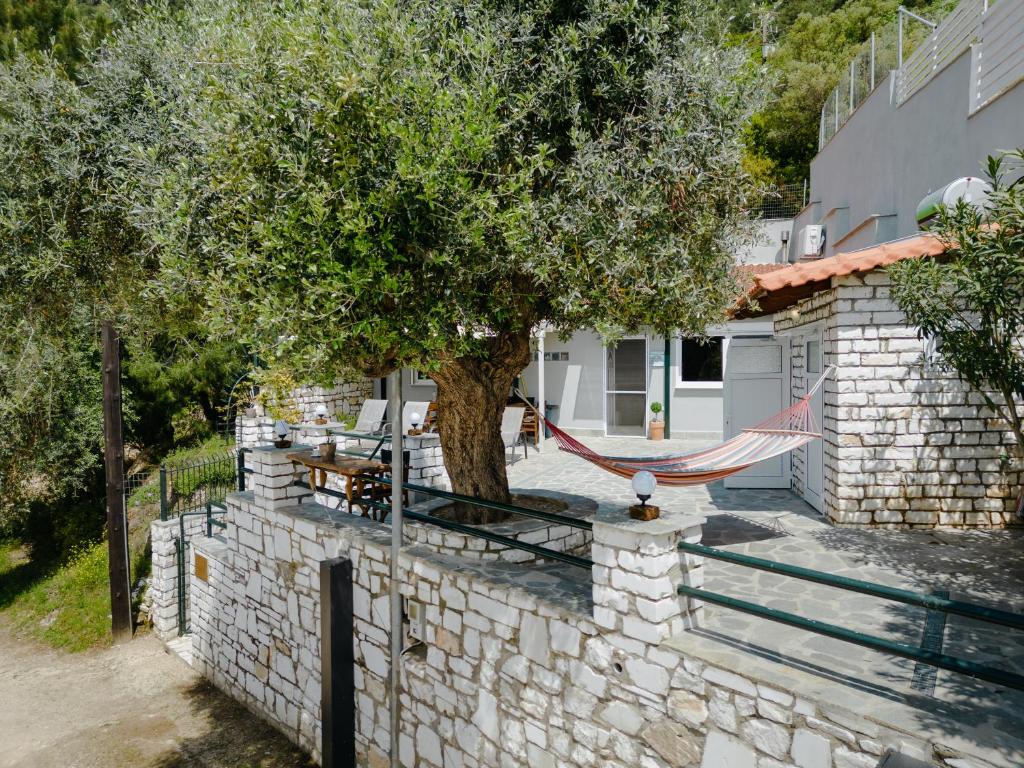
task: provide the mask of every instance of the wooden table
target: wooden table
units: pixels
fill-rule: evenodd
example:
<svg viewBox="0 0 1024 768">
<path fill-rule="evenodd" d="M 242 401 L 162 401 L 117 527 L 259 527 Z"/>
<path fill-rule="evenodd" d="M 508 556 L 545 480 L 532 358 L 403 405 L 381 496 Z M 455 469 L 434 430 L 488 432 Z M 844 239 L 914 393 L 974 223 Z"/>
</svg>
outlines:
<svg viewBox="0 0 1024 768">
<path fill-rule="evenodd" d="M 310 452 L 288 453 L 288 458 L 294 462 L 303 465 L 308 470 L 310 487 L 314 490 L 325 487 L 328 474 L 336 474 L 345 478 L 345 491 L 349 514 L 353 512 L 353 505 L 360 506 L 363 517 L 377 517 L 375 509 L 367 502 L 371 500 L 381 501 L 385 494 L 380 492 L 384 488 L 378 488 L 375 478 L 390 472 L 390 466 L 374 460 L 351 457 L 336 458 L 332 461 L 327 461 L 319 457 L 313 457 Z"/>
</svg>

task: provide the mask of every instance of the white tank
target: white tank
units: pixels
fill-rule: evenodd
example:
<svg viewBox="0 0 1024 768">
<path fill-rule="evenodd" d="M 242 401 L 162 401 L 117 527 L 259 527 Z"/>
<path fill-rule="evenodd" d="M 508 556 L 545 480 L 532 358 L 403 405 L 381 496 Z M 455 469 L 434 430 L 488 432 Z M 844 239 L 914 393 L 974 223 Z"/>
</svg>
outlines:
<svg viewBox="0 0 1024 768">
<path fill-rule="evenodd" d="M 942 208 L 956 205 L 961 200 L 974 205 L 980 210 L 984 208 L 992 188 L 986 180 L 975 177 L 962 177 L 955 180 L 928 195 L 918 204 L 916 218 L 918 225 L 922 227 L 937 218 Z"/>
</svg>

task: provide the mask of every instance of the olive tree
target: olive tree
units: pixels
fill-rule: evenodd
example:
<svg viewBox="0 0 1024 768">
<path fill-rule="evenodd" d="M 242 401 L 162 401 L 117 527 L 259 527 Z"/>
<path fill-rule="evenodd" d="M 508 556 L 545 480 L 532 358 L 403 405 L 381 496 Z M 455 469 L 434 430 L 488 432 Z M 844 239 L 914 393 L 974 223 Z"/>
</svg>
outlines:
<svg viewBox="0 0 1024 768">
<path fill-rule="evenodd" d="M 988 406 L 1010 426 L 1016 439 L 1019 454 L 1024 454 L 1024 432 L 1019 411 L 1024 399 L 1024 199 L 1024 153 L 1019 150 L 988 159 L 987 170 L 993 189 L 983 210 L 965 202 L 941 210 L 934 231 L 947 248 L 943 258 L 905 260 L 889 267 L 893 296 L 910 323 L 919 327 L 922 334 L 939 340 L 941 361 L 955 369 L 960 378 L 983 396 Z"/>
<path fill-rule="evenodd" d="M 244 338 L 256 348 L 270 349 L 306 378 L 329 379 L 349 370 L 376 377 L 408 365 L 423 370 L 437 385 L 440 439 L 455 491 L 500 500 L 509 498 L 499 420 L 514 379 L 530 361 L 531 331 L 543 323 L 563 334 L 594 327 L 607 335 L 644 328 L 702 334 L 736 295 L 732 254 L 746 237 L 744 207 L 748 184 L 739 167 L 742 124 L 757 105 L 757 79 L 742 51 L 728 49 L 704 2 L 531 2 L 388 0 L 368 5 L 350 0 L 262 4 L 235 2 L 199 5 L 195 49 L 185 52 L 177 120 L 191 131 L 196 149 L 185 161 L 152 164 L 149 189 L 132 202 L 138 223 L 158 246 L 161 299 L 181 312 L 200 315 L 212 335 Z"/>
</svg>

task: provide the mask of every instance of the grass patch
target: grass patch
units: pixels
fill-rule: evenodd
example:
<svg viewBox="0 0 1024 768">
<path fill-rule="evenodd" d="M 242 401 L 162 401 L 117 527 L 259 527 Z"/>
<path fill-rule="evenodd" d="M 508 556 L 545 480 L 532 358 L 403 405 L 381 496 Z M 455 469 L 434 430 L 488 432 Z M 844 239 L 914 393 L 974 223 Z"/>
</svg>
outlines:
<svg viewBox="0 0 1024 768">
<path fill-rule="evenodd" d="M 28 559 L 23 547 L 9 543 L 0 543 L 0 605 L 4 610 L 5 618 L 17 632 L 69 651 L 79 651 L 110 642 L 110 611 L 107 548 L 106 541 L 82 548 L 64 564 L 40 563 Z"/>
</svg>

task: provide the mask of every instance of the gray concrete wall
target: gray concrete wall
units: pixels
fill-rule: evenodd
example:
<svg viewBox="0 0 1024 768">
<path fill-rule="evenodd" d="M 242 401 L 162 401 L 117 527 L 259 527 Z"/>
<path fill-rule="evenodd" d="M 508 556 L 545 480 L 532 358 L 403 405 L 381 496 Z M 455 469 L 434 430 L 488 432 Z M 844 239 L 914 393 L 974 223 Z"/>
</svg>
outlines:
<svg viewBox="0 0 1024 768">
<path fill-rule="evenodd" d="M 969 114 L 971 55 L 969 49 L 902 105 L 890 104 L 891 75 L 856 111 L 811 163 L 811 194 L 813 210 L 797 219 L 793 235 L 805 223 L 815 223 L 829 218 L 825 255 L 834 255 L 836 242 L 875 214 L 896 216 L 875 230 L 870 225 L 838 248 L 843 252 L 917 232 L 915 216 L 918 203 L 926 194 L 961 176 L 980 176 L 987 155 L 1024 146 L 1024 82 L 1018 85 L 973 115 Z M 790 260 L 795 260 L 795 249 L 790 250 Z"/>
</svg>

